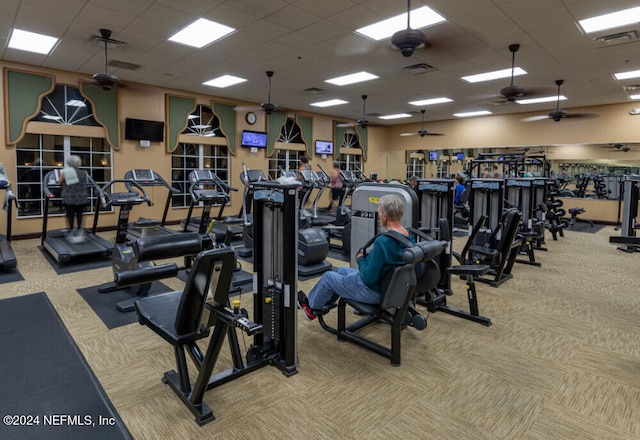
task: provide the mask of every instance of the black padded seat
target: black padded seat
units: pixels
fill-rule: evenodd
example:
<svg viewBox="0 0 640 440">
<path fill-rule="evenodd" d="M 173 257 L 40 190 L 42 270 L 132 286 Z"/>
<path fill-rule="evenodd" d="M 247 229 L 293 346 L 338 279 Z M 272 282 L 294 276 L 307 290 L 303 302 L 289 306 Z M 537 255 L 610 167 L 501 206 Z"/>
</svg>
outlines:
<svg viewBox="0 0 640 440">
<path fill-rule="evenodd" d="M 137 299 L 134 304 L 139 322 L 146 326 L 174 347 L 176 362 L 176 370 L 167 371 L 162 380 L 169 385 L 196 417 L 198 424 L 204 424 L 214 419 L 211 409 L 202 400 L 216 359 L 210 355 L 204 356 L 196 342 L 209 334 L 209 323 L 203 320 L 207 298 L 210 288 L 213 292 L 214 303 L 223 307 L 228 304 L 228 297 L 234 270 L 234 254 L 232 248 L 218 248 L 200 252 L 196 257 L 183 290 Z M 191 386 L 186 359 L 187 352 L 199 371 L 198 380 Z M 219 350 L 223 340 L 218 337 L 215 350 Z"/>
</svg>

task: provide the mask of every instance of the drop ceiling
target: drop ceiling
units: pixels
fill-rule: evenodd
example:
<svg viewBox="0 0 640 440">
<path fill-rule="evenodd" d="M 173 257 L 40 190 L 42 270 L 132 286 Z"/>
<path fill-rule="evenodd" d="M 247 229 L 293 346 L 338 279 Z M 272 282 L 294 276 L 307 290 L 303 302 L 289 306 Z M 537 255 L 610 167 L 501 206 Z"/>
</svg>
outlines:
<svg viewBox="0 0 640 440">
<path fill-rule="evenodd" d="M 446 96 L 454 101 L 426 107 L 426 121 L 451 119 L 453 113 L 483 110 L 504 114 L 553 110 L 555 103 L 527 106 L 503 102 L 498 91 L 509 84 L 509 78 L 470 85 L 459 78 L 463 76 L 511 67 L 509 44 L 520 43 L 515 62 L 529 73 L 514 79 L 524 90 L 546 88 L 554 95 L 556 79 L 564 79 L 562 108 L 629 102 L 629 94 L 640 80 L 615 81 L 613 73 L 640 69 L 640 44 L 632 33 L 640 34 L 640 24 L 585 36 L 576 22 L 581 19 L 637 6 L 637 1 L 623 0 L 454 0 L 412 1 L 412 9 L 428 5 L 447 18 L 447 22 L 423 30 L 431 46 L 407 58 L 390 48 L 390 41 L 373 42 L 355 34 L 352 30 L 406 11 L 406 2 L 399 0 L 114 0 L 108 2 L 89 0 L 1 0 L 0 5 L 0 59 L 89 75 L 104 71 L 104 47 L 90 40 L 103 28 L 111 29 L 113 38 L 126 44 L 109 49 L 110 71 L 122 80 L 221 97 L 229 101 L 267 102 L 267 70 L 274 71 L 270 101 L 286 108 L 356 120 L 362 117 L 361 95 L 367 94 L 367 114 L 376 115 L 415 112 L 411 118 L 383 121 L 371 116 L 367 119 L 387 125 L 420 122 L 420 108 L 407 104 L 411 101 Z M 237 28 L 236 33 L 201 49 L 171 43 L 166 38 L 201 16 Z M 47 56 L 6 48 L 13 27 L 61 38 L 56 48 Z M 326 83 L 325 79 L 364 70 L 381 78 L 342 88 Z M 223 90 L 201 85 L 204 81 L 227 73 L 245 78 L 249 81 Z M 336 98 L 347 100 L 348 104 L 323 109 L 309 106 L 311 102 Z M 623 31 L 630 36 L 610 39 Z"/>
</svg>

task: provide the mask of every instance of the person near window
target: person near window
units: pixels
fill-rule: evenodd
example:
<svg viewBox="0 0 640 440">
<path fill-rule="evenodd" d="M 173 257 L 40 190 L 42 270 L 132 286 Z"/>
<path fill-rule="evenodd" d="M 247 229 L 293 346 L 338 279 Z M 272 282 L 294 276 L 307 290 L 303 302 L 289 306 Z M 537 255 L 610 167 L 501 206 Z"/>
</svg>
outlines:
<svg viewBox="0 0 640 440">
<path fill-rule="evenodd" d="M 500 173 L 499 168 L 497 164 L 494 164 L 493 167 L 493 172 L 491 177 L 496 178 L 502 178 L 502 174 Z"/>
<path fill-rule="evenodd" d="M 332 214 L 336 214 L 339 203 L 340 198 L 343 190 L 344 183 L 342 175 L 340 172 L 339 163 L 338 161 L 334 161 L 332 170 L 330 172 L 331 196 L 331 202 L 329 208 L 329 212 Z"/>
<path fill-rule="evenodd" d="M 87 192 L 87 176 L 86 172 L 80 169 L 82 162 L 81 157 L 74 155 L 70 155 L 66 161 L 67 166 L 60 172 L 59 184 L 62 185 L 61 195 L 67 218 L 69 227 L 69 233 L 68 240 L 73 243 L 79 243 L 84 241 L 84 230 L 82 227 L 82 220 L 84 207 L 89 203 Z M 77 223 L 77 227 L 74 231 L 74 218 Z"/>
<path fill-rule="evenodd" d="M 404 264 L 402 254 L 405 246 L 394 238 L 384 234 L 379 234 L 374 241 L 371 250 L 365 255 L 363 248 L 355 255 L 359 270 L 348 267 L 340 267 L 335 271 L 326 271 L 309 293 L 308 297 L 302 290 L 297 293 L 298 304 L 307 320 L 312 320 L 325 309 L 333 305 L 340 297 L 350 299 L 369 304 L 378 304 L 381 300 L 381 288 L 380 283 L 387 271 L 396 266 Z M 404 200 L 396 194 L 386 194 L 379 199 L 377 209 L 380 222 L 383 228 L 399 233 L 408 238 L 412 243 L 416 242 L 415 236 L 404 227 L 401 222 L 404 212 Z"/>
</svg>

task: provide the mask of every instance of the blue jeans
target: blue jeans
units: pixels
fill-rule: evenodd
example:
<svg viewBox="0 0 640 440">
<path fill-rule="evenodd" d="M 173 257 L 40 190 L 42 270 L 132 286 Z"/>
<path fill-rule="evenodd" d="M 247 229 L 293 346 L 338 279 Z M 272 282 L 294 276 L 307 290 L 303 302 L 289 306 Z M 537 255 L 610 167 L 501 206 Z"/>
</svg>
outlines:
<svg viewBox="0 0 640 440">
<path fill-rule="evenodd" d="M 312 309 L 321 309 L 328 304 L 333 304 L 341 297 L 348 299 L 352 299 L 363 303 L 376 304 L 380 302 L 381 298 L 381 293 L 372 290 L 363 283 L 358 270 L 348 267 L 339 267 L 335 272 L 331 271 L 325 272 L 308 294 L 309 304 Z"/>
</svg>

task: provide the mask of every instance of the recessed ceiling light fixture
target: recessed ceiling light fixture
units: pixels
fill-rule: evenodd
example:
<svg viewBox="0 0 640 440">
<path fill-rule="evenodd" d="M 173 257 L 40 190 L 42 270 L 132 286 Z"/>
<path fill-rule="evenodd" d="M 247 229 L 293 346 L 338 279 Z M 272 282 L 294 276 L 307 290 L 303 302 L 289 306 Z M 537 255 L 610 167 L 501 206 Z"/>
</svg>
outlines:
<svg viewBox="0 0 640 440">
<path fill-rule="evenodd" d="M 488 81 L 498 79 L 506 78 L 510 78 L 512 73 L 511 68 L 495 71 L 489 72 L 462 77 L 461 79 L 470 83 L 474 83 Z M 516 67 L 513 71 L 513 77 L 527 74 L 527 72 L 520 67 Z"/>
<path fill-rule="evenodd" d="M 8 46 L 9 48 L 47 55 L 53 49 L 54 45 L 58 42 L 58 38 L 14 28 L 9 41 Z"/>
<path fill-rule="evenodd" d="M 602 15 L 586 19 L 580 20 L 579 23 L 585 33 L 591 33 L 603 30 L 634 24 L 640 21 L 640 6 L 628 9 Z"/>
<path fill-rule="evenodd" d="M 615 73 L 614 76 L 616 80 L 623 80 L 636 78 L 640 77 L 640 70 L 637 70 L 633 71 L 629 71 L 625 72 Z"/>
<path fill-rule="evenodd" d="M 222 76 L 209 80 L 201 84 L 208 86 L 219 88 L 224 88 L 228 87 L 247 81 L 246 79 L 238 77 L 231 75 L 222 75 Z"/>
<path fill-rule="evenodd" d="M 348 85 L 352 84 L 366 81 L 379 78 L 379 77 L 373 74 L 363 71 L 351 74 L 326 80 L 325 82 L 340 86 Z"/>
<path fill-rule="evenodd" d="M 407 28 L 407 13 L 401 14 L 361 28 L 355 30 L 355 32 L 366 37 L 377 41 L 389 38 L 396 32 Z M 410 20 L 410 27 L 413 29 L 420 29 L 446 21 L 446 18 L 441 15 L 427 6 L 425 6 L 411 11 Z"/>
<path fill-rule="evenodd" d="M 452 99 L 444 97 L 439 97 L 441 98 L 434 98 L 417 101 L 415 101 L 407 102 L 411 105 L 418 106 L 422 106 L 438 104 L 443 103 L 452 102 Z"/>
<path fill-rule="evenodd" d="M 209 20 L 201 18 L 171 36 L 168 40 L 174 42 L 198 48 L 203 47 L 228 35 L 235 31 L 235 29 L 225 25 Z"/>
<path fill-rule="evenodd" d="M 400 119 L 405 118 L 412 117 L 412 115 L 407 113 L 399 113 L 401 114 L 396 114 L 380 116 L 377 118 L 381 119 L 386 120 Z"/>
<path fill-rule="evenodd" d="M 310 103 L 311 106 L 320 107 L 322 108 L 340 105 L 348 103 L 349 102 L 344 100 L 338 99 L 334 99 L 330 100 L 322 101 L 320 102 Z"/>
<path fill-rule="evenodd" d="M 558 95 L 554 96 L 542 97 L 538 98 L 524 99 L 517 100 L 516 103 L 525 105 L 530 104 L 535 104 L 549 102 L 555 102 L 559 100 L 564 100 L 568 99 L 563 95 L 556 96 Z"/>
<path fill-rule="evenodd" d="M 467 117 L 471 117 L 482 116 L 492 114 L 492 112 L 485 110 L 481 110 L 483 111 L 476 111 L 457 113 L 453 114 L 453 116 L 462 118 Z"/>
</svg>

